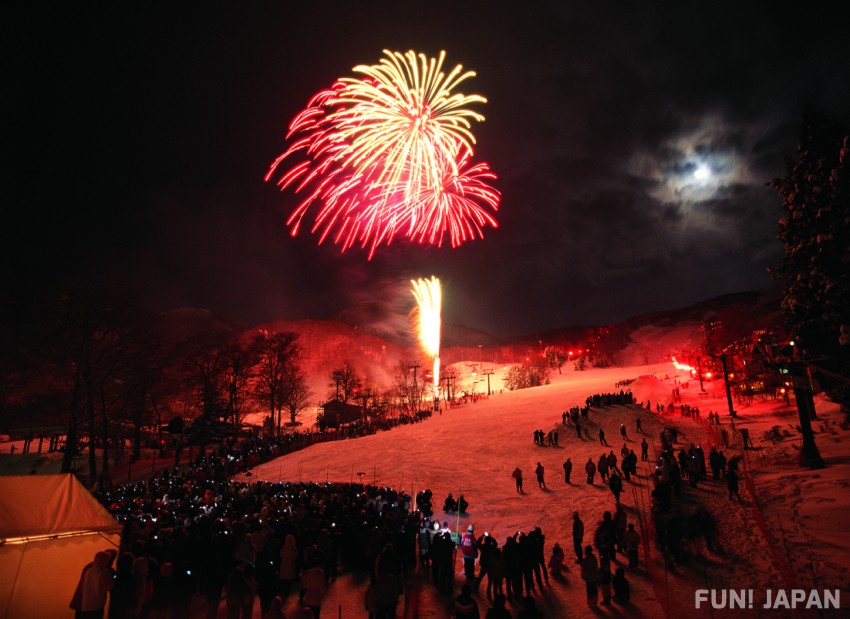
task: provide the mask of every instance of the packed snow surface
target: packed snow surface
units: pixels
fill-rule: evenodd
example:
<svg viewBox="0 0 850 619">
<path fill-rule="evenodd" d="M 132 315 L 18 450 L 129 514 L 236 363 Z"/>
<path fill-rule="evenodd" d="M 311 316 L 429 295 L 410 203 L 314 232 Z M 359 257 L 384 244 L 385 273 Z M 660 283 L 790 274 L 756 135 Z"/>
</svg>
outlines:
<svg viewBox="0 0 850 619">
<path fill-rule="evenodd" d="M 551 384 L 512 392 L 499 390 L 502 381 L 493 381 L 493 395 L 442 412 L 423 422 L 360 438 L 320 444 L 255 467 L 247 481 L 358 481 L 401 489 L 412 495 L 427 487 L 434 493 L 435 516 L 455 530 L 474 523 L 477 533 L 488 532 L 502 544 L 508 535 L 540 526 L 546 536 L 547 558 L 555 541 L 566 551 L 566 580 L 553 580 L 536 595 L 545 617 L 589 617 L 601 614 L 651 617 L 838 616 L 847 610 L 762 610 L 767 589 L 839 589 L 843 608 L 850 606 L 848 542 L 848 471 L 847 431 L 841 425 L 837 406 L 818 400 L 819 420 L 814 422 L 819 447 L 828 467 L 814 472 L 798 467 L 800 437 L 794 399 L 735 403 L 739 418 L 732 428 L 722 382 L 706 383 L 702 393 L 697 382 L 667 363 L 651 365 L 550 373 Z M 644 536 L 652 536 L 650 510 L 651 470 L 661 430 L 674 424 L 679 431 L 679 447 L 702 443 L 706 453 L 716 443 L 730 457 L 740 453 L 753 480 L 754 498 L 747 484 L 741 483 L 741 501 L 729 501 L 723 481 L 706 481 L 693 490 L 684 481 L 683 497 L 673 503 L 685 516 L 701 503 L 714 515 L 720 529 L 719 546 L 711 553 L 699 543 L 686 546 L 687 562 L 676 565 L 650 543 L 648 559 L 642 550 L 639 571 L 627 572 L 633 592 L 630 605 L 588 608 L 582 583 L 572 550 L 571 517 L 575 509 L 585 522 L 587 544 L 604 511 L 616 509 L 613 495 L 597 476 L 595 485 L 585 483 L 584 463 L 612 450 L 620 457 L 620 423 L 627 425 L 627 445 L 640 455 L 640 441 L 645 435 L 650 444 L 650 462 L 640 462 L 636 483 L 626 483 L 621 502 Z M 574 427 L 561 425 L 561 413 L 573 406 L 583 406 L 589 394 L 618 392 L 623 379 L 644 408 L 614 406 L 590 409 L 590 438 L 577 438 Z M 363 584 L 343 576 L 331 586 L 325 607 L 346 617 L 363 615 Z M 753 609 L 712 609 L 710 602 L 694 608 L 697 589 L 754 589 Z M 445 617 L 450 599 L 433 590 L 426 575 L 418 595 L 419 617 Z M 674 387 L 679 389 L 681 403 L 700 408 L 700 419 L 682 416 L 678 410 L 657 414 L 656 405 L 670 403 Z M 467 515 L 444 514 L 440 508 L 447 493 L 464 496 L 470 505 Z M 727 449 L 704 422 L 709 411 L 719 412 L 731 442 Z M 559 431 L 558 447 L 536 446 L 533 441 L 534 429 Z M 738 430 L 748 428 L 756 448 L 743 453 Z M 524 494 L 517 493 L 510 473 L 519 466 L 524 474 Z M 533 472 L 539 461 L 545 468 L 546 489 L 539 488 Z M 569 456 L 574 464 L 571 485 L 564 482 L 562 464 Z M 776 442 L 764 438 L 765 432 L 777 424 L 784 431 Z M 477 597 L 482 617 L 489 605 L 482 588 Z M 599 445 L 598 428 L 603 428 L 610 447 Z M 636 433 L 636 416 L 641 418 L 644 435 Z M 627 563 L 621 554 L 612 569 Z M 519 606 L 508 606 L 515 616 Z"/>
</svg>

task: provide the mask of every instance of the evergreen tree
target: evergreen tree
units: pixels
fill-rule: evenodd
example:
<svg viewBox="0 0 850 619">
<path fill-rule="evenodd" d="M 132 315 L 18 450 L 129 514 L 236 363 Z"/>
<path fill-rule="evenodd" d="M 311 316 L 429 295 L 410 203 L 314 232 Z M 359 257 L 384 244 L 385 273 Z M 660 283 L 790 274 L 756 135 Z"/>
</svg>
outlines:
<svg viewBox="0 0 850 619">
<path fill-rule="evenodd" d="M 847 378 L 850 367 L 850 252 L 850 193 L 847 188 L 850 177 L 850 141 L 848 129 L 818 113 L 807 111 L 804 116 L 796 158 L 786 160 L 786 177 L 770 182 L 782 197 L 784 214 L 779 223 L 779 237 L 785 250 L 775 275 L 784 282 L 782 308 L 802 360 L 822 389 L 847 412 L 850 404 L 850 389 Z"/>
</svg>

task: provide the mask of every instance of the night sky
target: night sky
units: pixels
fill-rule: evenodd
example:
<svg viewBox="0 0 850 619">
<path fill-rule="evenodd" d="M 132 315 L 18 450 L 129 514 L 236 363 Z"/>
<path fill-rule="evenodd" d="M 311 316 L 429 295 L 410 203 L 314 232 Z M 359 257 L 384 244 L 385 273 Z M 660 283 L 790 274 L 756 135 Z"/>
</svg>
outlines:
<svg viewBox="0 0 850 619">
<path fill-rule="evenodd" d="M 356 302 L 380 299 L 401 306 L 413 304 L 407 280 L 436 274 L 444 282 L 444 319 L 504 337 L 571 325 L 613 322 L 651 310 L 675 308 L 722 294 L 772 285 L 767 268 L 778 263 L 781 248 L 775 236 L 782 203 L 767 181 L 784 173 L 785 156 L 793 156 L 803 110 L 807 105 L 847 124 L 850 120 L 850 80 L 845 19 L 816 3 L 676 3 L 460 2 L 390 3 L 286 2 L 268 3 L 137 3 L 96 10 L 74 3 L 7 16 L 3 258 L 0 270 L 5 308 L 16 306 L 34 290 L 52 290 L 68 278 L 117 273 L 140 285 L 150 308 L 205 307 L 227 319 L 248 324 L 274 319 L 328 318 Z M 299 197 L 262 180 L 271 162 L 286 148 L 284 137 L 289 122 L 315 93 L 360 64 L 378 63 L 384 49 L 435 54 L 445 48 L 449 67 L 459 64 L 478 73 L 460 89 L 487 97 L 488 104 L 475 108 L 487 118 L 475 126 L 476 160 L 487 161 L 498 176 L 500 227 L 453 251 L 395 242 L 369 262 L 358 247 L 341 255 L 335 244 L 318 245 L 307 229 L 293 239 L 284 223 Z M 707 180 L 694 177 L 700 167 L 711 172 Z"/>
</svg>

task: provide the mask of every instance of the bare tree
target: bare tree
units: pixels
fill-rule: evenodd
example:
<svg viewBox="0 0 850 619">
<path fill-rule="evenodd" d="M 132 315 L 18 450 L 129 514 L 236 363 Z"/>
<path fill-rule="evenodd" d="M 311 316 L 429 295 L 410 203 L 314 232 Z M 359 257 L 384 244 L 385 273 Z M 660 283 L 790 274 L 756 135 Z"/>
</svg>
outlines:
<svg viewBox="0 0 850 619">
<path fill-rule="evenodd" d="M 289 370 L 285 373 L 283 382 L 284 386 L 281 401 L 281 408 L 287 411 L 289 415 L 290 423 L 295 424 L 300 413 L 307 405 L 313 393 L 308 387 L 306 379 L 297 364 L 292 364 Z"/>
<path fill-rule="evenodd" d="M 272 334 L 264 330 L 253 339 L 253 345 L 258 360 L 256 370 L 257 381 L 256 394 L 257 398 L 267 406 L 271 416 L 272 427 L 277 427 L 277 433 L 280 434 L 282 422 L 282 413 L 288 388 L 287 377 L 291 372 L 299 351 L 297 343 L 297 334 L 290 332 L 281 332 Z"/>
<path fill-rule="evenodd" d="M 416 370 L 420 367 L 418 363 L 409 363 L 401 360 L 396 367 L 394 374 L 394 386 L 393 391 L 398 403 L 401 407 L 409 412 L 414 412 L 419 410 L 423 398 L 424 388 L 424 381 L 421 376 L 418 376 Z"/>
<path fill-rule="evenodd" d="M 142 333 L 148 337 L 137 338 L 128 366 L 125 387 L 127 405 L 133 429 L 131 459 L 136 460 L 140 459 L 142 444 L 142 427 L 151 420 L 152 403 L 154 399 L 153 392 L 156 386 L 162 382 L 162 369 L 165 361 L 157 342 L 147 333 Z"/>
<path fill-rule="evenodd" d="M 238 430 L 244 417 L 244 405 L 248 397 L 250 382 L 254 376 L 254 370 L 257 363 L 257 354 L 256 347 L 252 345 L 245 345 L 237 341 L 226 344 L 221 350 L 222 368 L 222 376 L 225 398 L 225 418 L 231 421 L 234 427 Z"/>
<path fill-rule="evenodd" d="M 104 450 L 108 449 L 108 418 L 105 392 L 108 381 L 114 381 L 121 366 L 129 329 L 128 319 L 132 305 L 129 290 L 120 282 L 105 280 L 74 282 L 63 291 L 53 309 L 53 322 L 56 328 L 55 335 L 60 353 L 64 358 L 71 384 L 70 413 L 67 428 L 66 451 L 63 460 L 62 471 L 71 471 L 75 457 L 82 424 L 86 426 L 88 437 L 89 482 L 94 484 L 97 474 L 96 444 L 99 438 Z M 98 432 L 97 416 L 98 400 L 100 400 L 101 424 Z M 108 450 L 104 452 L 104 464 L 108 467 Z"/>
<path fill-rule="evenodd" d="M 227 397 L 223 390 L 225 367 L 225 357 L 223 353 L 223 341 L 206 334 L 200 334 L 190 339 L 183 348 L 183 360 L 188 370 L 187 377 L 188 382 L 194 389 L 195 397 L 200 409 L 201 415 L 205 420 L 214 421 L 218 420 L 226 409 L 226 403 Z"/>
<path fill-rule="evenodd" d="M 362 387 L 362 380 L 354 368 L 351 362 L 346 360 L 341 368 L 334 369 L 331 374 L 331 381 L 328 386 L 332 389 L 329 396 L 345 403 L 349 402 L 358 388 Z"/>
</svg>

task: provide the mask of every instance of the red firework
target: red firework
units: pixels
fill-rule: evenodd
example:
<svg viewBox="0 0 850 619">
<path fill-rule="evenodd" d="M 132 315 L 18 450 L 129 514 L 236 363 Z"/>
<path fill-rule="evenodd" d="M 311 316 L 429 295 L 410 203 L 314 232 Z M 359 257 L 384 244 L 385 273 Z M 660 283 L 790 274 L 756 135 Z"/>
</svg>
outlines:
<svg viewBox="0 0 850 619">
<path fill-rule="evenodd" d="M 319 234 L 319 244 L 330 238 L 344 251 L 356 244 L 368 249 L 371 260 L 379 244 L 390 244 L 398 234 L 419 243 L 441 246 L 447 237 L 453 247 L 483 235 L 483 228 L 498 225 L 492 213 L 498 209 L 500 193 L 489 184 L 496 177 L 486 163 L 471 164 L 474 141 L 470 123 L 484 118 L 466 106 L 487 101 L 478 95 L 451 94 L 454 87 L 475 74 L 456 66 L 449 74 L 442 73 L 443 51 L 437 60 L 411 51 L 404 54 L 386 51 L 380 64 L 353 68 L 362 78 L 342 78 L 329 88 L 319 92 L 291 122 L 287 136 L 291 146 L 274 161 L 265 179 L 271 179 L 286 160 L 297 157 L 300 161 L 281 174 L 277 182 L 281 189 L 291 188 L 304 197 L 286 221 L 294 237 L 309 209 L 317 211 L 310 231 Z"/>
</svg>

